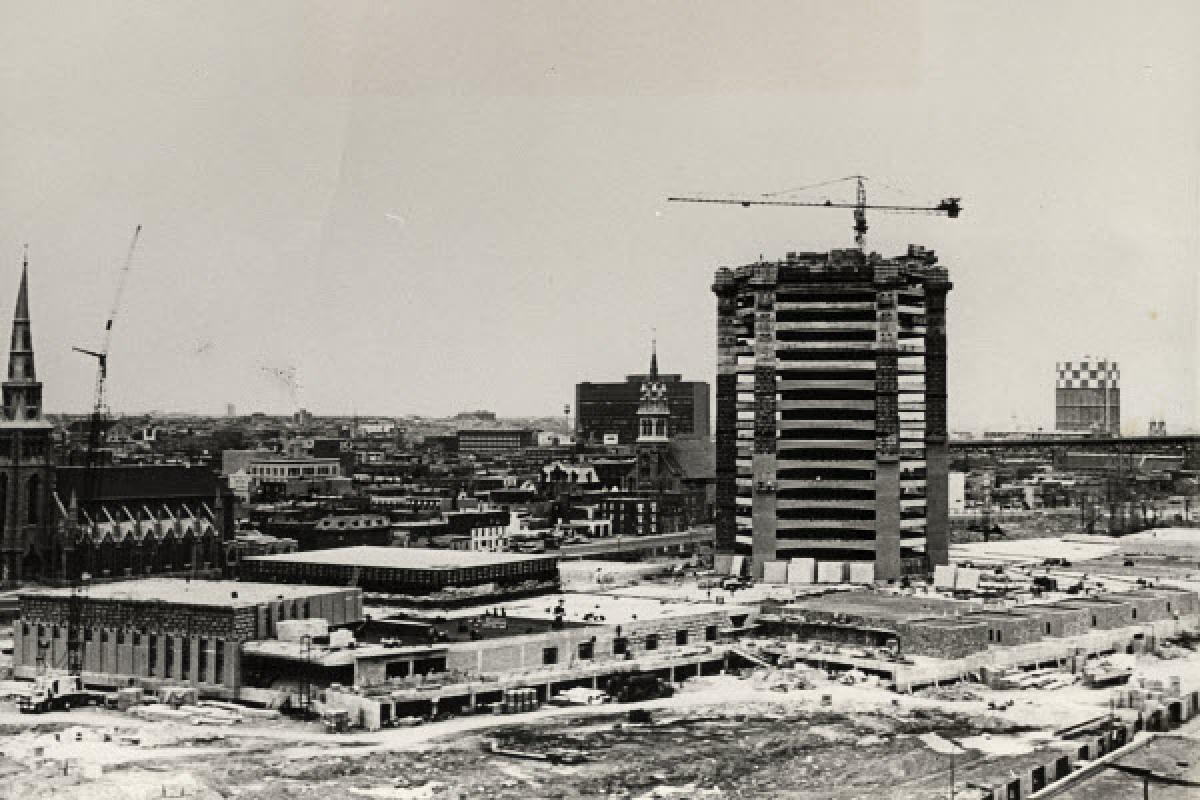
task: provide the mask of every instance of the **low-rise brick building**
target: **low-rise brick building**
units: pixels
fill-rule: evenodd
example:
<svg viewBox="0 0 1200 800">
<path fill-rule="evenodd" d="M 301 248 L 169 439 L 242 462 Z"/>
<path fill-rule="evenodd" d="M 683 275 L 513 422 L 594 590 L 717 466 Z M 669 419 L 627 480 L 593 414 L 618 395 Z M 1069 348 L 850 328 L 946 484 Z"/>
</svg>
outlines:
<svg viewBox="0 0 1200 800">
<path fill-rule="evenodd" d="M 113 686 L 138 685 L 153 688 L 162 685 L 194 685 L 211 695 L 236 696 L 241 682 L 241 647 L 246 642 L 274 637 L 280 620 L 320 618 L 335 626 L 356 623 L 362 619 L 362 590 L 225 581 L 191 581 L 180 579 L 146 579 L 87 587 L 82 598 L 80 615 L 83 676 L 88 684 Z M 71 594 L 69 589 L 47 589 L 22 592 L 19 599 L 20 617 L 14 625 L 13 671 L 17 677 L 33 677 L 40 668 L 63 669 L 67 668 Z"/>
</svg>

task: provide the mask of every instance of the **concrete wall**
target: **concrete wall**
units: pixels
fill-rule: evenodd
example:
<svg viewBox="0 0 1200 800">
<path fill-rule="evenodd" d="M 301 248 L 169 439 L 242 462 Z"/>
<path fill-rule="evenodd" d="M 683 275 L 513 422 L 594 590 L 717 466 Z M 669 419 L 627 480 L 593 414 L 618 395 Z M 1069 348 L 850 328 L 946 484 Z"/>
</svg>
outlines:
<svg viewBox="0 0 1200 800">
<path fill-rule="evenodd" d="M 1185 615 L 1200 613 L 1200 594 L 1180 589 L 1165 587 L 1157 587 L 1151 592 L 1167 599 L 1167 613 L 1172 615 L 1176 614 Z"/>
<path fill-rule="evenodd" d="M 1131 619 L 1132 624 L 1169 618 L 1170 614 L 1167 609 L 1168 598 L 1158 594 L 1139 592 L 1132 592 L 1107 595 L 1106 597 L 1119 600 L 1132 608 Z"/>
<path fill-rule="evenodd" d="M 1062 749 L 1049 748 L 1041 752 L 1041 759 L 1014 774 L 981 779 L 969 773 L 966 777 L 969 783 L 983 788 L 983 800 L 1006 800 L 1010 786 L 1019 785 L 1021 799 L 1063 780 L 1062 786 L 1053 790 L 1051 796 L 1056 795 L 1062 787 L 1084 781 L 1095 772 L 1090 767 L 1098 758 L 1133 742 L 1136 734 L 1144 730 L 1148 720 L 1118 717 L 1113 721 L 1111 730 L 1091 731 L 1062 742 Z M 1195 691 L 1173 700 L 1181 703 L 1181 722 L 1186 722 L 1195 717 L 1200 707 L 1200 698 Z M 1142 744 L 1135 744 L 1132 750 L 1136 750 Z"/>
<path fill-rule="evenodd" d="M 982 621 L 987 625 L 989 645 L 1008 646 L 1024 644 L 1040 640 L 1044 629 L 1040 618 L 1033 615 L 1010 613 L 982 613 L 969 615 L 969 618 Z"/>
<path fill-rule="evenodd" d="M 959 658 L 986 649 L 988 625 L 982 620 L 960 619 L 956 620 L 934 619 L 930 620 L 915 620 L 898 625 L 901 653 L 945 658 Z"/>
<path fill-rule="evenodd" d="M 1091 628 L 1091 615 L 1087 609 L 1053 605 L 1026 609 L 1030 613 L 1039 617 L 1043 636 L 1050 637 L 1065 637 L 1086 634 Z"/>
<path fill-rule="evenodd" d="M 1135 623 L 1132 614 L 1132 606 L 1122 602 L 1107 602 L 1089 599 L 1075 599 L 1063 604 L 1086 609 L 1089 613 L 1092 628 L 1105 630 L 1128 626 Z"/>
<path fill-rule="evenodd" d="M 471 676 L 543 669 L 546 648 L 557 648 L 557 665 L 561 667 L 584 663 L 600 663 L 624 660 L 627 656 L 613 652 L 617 638 L 625 639 L 626 651 L 634 657 L 686 647 L 701 646 L 718 638 L 720 629 L 730 626 L 730 614 L 740 613 L 735 607 L 729 612 L 714 613 L 652 620 L 642 620 L 620 626 L 600 625 L 488 640 L 452 644 L 447 647 L 447 670 Z M 579 645 L 591 643 L 592 658 L 580 658 Z M 676 635 L 682 631 L 686 632 L 687 640 L 685 645 L 677 644 Z M 652 650 L 647 647 L 650 636 L 657 636 L 657 647 Z"/>
</svg>

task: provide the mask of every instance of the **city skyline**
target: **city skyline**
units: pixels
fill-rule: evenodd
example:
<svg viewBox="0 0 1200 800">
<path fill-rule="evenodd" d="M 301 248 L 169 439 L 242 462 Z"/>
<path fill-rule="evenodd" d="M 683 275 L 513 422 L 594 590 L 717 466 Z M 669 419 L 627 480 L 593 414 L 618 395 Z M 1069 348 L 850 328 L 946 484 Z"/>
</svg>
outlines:
<svg viewBox="0 0 1200 800">
<path fill-rule="evenodd" d="M 128 238 L 137 223 L 146 225 L 114 336 L 110 403 L 116 411 L 175 407 L 219 415 L 226 405 L 277 413 L 439 415 L 482 406 L 505 416 L 557 415 L 579 381 L 617 380 L 642 368 L 655 327 L 664 370 L 712 383 L 715 375 L 715 313 L 708 278 L 720 266 L 851 245 L 849 213 L 675 206 L 665 197 L 695 191 L 755 194 L 865 171 L 873 200 L 923 204 L 961 194 L 962 218 L 871 215 L 870 248 L 892 257 L 912 241 L 927 244 L 957 270 L 949 314 L 949 429 L 1053 426 L 1055 362 L 1103 353 L 1122 363 L 1124 431 L 1142 434 L 1149 419 L 1164 419 L 1172 431 L 1195 427 L 1196 192 L 1197 57 L 1183 4 L 1090 13 L 1076 3 L 1041 8 L 1037 27 L 1018 9 L 878 5 L 853 13 L 828 4 L 767 4 L 727 14 L 713 4 L 681 16 L 672 5 L 584 8 L 568 16 L 547 5 L 514 18 L 487 5 L 349 4 L 337 8 L 291 5 L 120 8 L 63 14 L 51 8 L 9 7 L 0 75 L 11 123 L 0 127 L 0 146 L 11 166 L 0 230 L 0 298 L 16 296 L 22 243 L 30 243 L 30 306 L 47 410 L 83 412 L 90 406 L 94 364 L 69 350 L 99 340 Z M 1064 31 L 1087 46 L 1059 47 Z"/>
</svg>

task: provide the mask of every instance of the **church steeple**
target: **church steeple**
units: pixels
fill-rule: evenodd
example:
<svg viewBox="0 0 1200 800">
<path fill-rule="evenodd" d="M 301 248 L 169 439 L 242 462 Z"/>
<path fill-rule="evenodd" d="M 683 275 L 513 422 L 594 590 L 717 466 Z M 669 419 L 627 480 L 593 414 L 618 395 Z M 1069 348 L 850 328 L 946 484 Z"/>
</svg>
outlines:
<svg viewBox="0 0 1200 800">
<path fill-rule="evenodd" d="M 7 378 L 3 384 L 3 403 L 5 420 L 15 422 L 42 419 L 42 384 L 37 381 L 31 330 L 28 295 L 28 257 L 26 248 L 17 300 L 13 318 Z"/>
<path fill-rule="evenodd" d="M 637 443 L 665 443 L 669 438 L 668 426 L 670 411 L 666 394 L 666 387 L 659 377 L 656 347 L 656 341 L 652 340 L 652 353 L 649 373 L 642 385 L 641 399 L 637 413 L 639 433 Z"/>
</svg>

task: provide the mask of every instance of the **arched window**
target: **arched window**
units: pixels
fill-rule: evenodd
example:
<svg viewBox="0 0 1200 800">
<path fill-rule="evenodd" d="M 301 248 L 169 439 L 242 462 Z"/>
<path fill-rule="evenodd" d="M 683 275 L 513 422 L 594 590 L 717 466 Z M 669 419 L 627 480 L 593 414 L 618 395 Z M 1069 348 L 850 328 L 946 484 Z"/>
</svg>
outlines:
<svg viewBox="0 0 1200 800">
<path fill-rule="evenodd" d="M 40 498 L 41 494 L 40 479 L 39 475 L 34 475 L 29 480 L 27 484 L 27 523 L 32 524 L 38 523 L 40 518 Z"/>
</svg>

